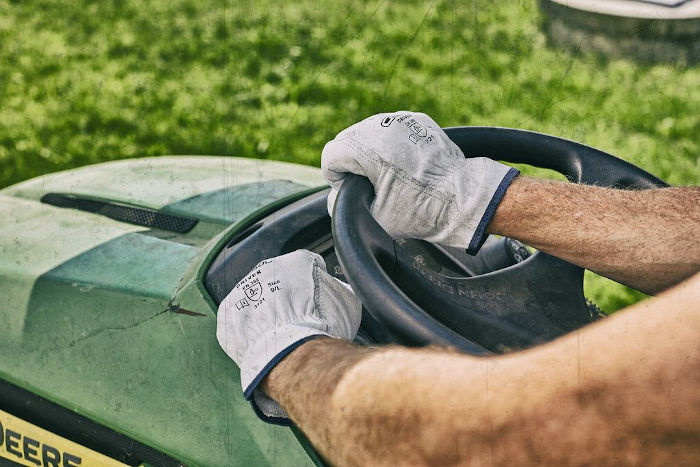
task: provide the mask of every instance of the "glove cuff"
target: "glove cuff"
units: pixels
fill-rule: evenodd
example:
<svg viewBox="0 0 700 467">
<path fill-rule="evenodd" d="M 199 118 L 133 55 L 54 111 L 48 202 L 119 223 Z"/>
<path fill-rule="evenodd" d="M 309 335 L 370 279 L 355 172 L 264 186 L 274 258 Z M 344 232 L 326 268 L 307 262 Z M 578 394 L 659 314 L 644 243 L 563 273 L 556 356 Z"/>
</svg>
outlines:
<svg viewBox="0 0 700 467">
<path fill-rule="evenodd" d="M 467 247 L 467 253 L 475 256 L 483 244 L 488 237 L 486 230 L 487 226 L 491 220 L 499 204 L 511 183 L 520 172 L 514 168 L 510 168 L 505 175 L 497 187 L 482 216 Z"/>
<path fill-rule="evenodd" d="M 276 329 L 274 333 L 266 335 L 249 347 L 247 354 L 241 360 L 245 362 L 253 362 L 253 365 L 241 367 L 241 385 L 246 399 L 250 400 L 253 392 L 270 371 L 285 357 L 300 345 L 314 338 L 328 336 L 325 332 L 300 326 L 287 326 Z M 263 361 L 259 356 L 273 355 Z M 280 349 L 276 353 L 274 349 Z"/>
<path fill-rule="evenodd" d="M 276 329 L 273 333 L 265 335 L 249 348 L 247 354 L 241 361 L 248 362 L 255 362 L 250 366 L 241 367 L 241 383 L 245 399 L 250 401 L 255 413 L 265 422 L 281 425 L 291 425 L 285 410 L 279 404 L 261 391 L 258 387 L 261 382 L 277 364 L 295 349 L 304 343 L 319 337 L 330 337 L 324 332 L 307 327 L 299 326 L 287 326 Z M 271 358 L 263 360 L 259 356 L 264 356 L 274 354 Z M 275 353 L 275 349 L 280 349 Z"/>
</svg>

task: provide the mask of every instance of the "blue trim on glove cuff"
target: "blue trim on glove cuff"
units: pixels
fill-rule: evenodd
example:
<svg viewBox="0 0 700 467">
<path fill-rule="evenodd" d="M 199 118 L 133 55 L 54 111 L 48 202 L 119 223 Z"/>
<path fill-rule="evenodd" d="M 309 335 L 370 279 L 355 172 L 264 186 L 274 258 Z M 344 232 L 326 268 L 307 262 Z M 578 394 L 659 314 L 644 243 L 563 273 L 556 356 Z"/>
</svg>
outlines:
<svg viewBox="0 0 700 467">
<path fill-rule="evenodd" d="M 497 207 L 505 194 L 507 189 L 520 171 L 514 168 L 510 168 L 501 181 L 487 207 L 467 248 L 467 253 L 471 255 L 476 255 L 479 250 L 488 237 L 485 229 L 495 213 Z"/>
<path fill-rule="evenodd" d="M 257 376 L 253 380 L 244 391 L 244 398 L 249 401 L 256 415 L 263 421 L 272 424 L 283 426 L 292 426 L 291 420 L 280 417 L 270 417 L 264 414 L 257 405 L 253 396 L 254 391 L 260 383 L 275 366 L 284 358 L 295 349 L 304 343 L 316 338 L 323 337 L 329 337 L 323 334 L 315 334 L 306 337 L 295 342 L 284 349 L 276 355 L 268 362 Z"/>
<path fill-rule="evenodd" d="M 244 395 L 245 399 L 250 401 L 254 391 L 260 383 L 275 366 L 286 356 L 302 344 L 312 339 L 320 337 L 328 337 L 327 335 L 321 334 L 312 334 L 314 335 L 307 336 L 295 342 L 284 349 L 272 358 L 263 368 L 244 391 Z"/>
</svg>

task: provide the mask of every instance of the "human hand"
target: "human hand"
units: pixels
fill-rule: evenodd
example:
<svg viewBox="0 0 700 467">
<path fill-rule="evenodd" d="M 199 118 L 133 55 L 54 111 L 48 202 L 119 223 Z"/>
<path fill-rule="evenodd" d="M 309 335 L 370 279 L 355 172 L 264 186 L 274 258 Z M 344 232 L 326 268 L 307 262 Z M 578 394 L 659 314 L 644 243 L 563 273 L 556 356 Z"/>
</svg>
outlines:
<svg viewBox="0 0 700 467">
<path fill-rule="evenodd" d="M 357 333 L 361 319 L 361 304 L 348 285 L 327 274 L 324 260 L 317 254 L 304 250 L 297 251 L 261 262 L 242 280 L 234 288 L 219 306 L 217 318 L 217 338 L 221 346 L 240 368 L 241 383 L 245 398 L 251 401 L 256 412 L 264 421 L 285 425 L 289 420 L 284 409 L 257 388 L 266 375 L 287 355 L 304 342 L 316 337 L 325 336 L 352 341 Z"/>
<path fill-rule="evenodd" d="M 324 147 L 322 155 L 322 169 L 325 177 L 333 189 L 329 197 L 329 212 L 346 173 L 350 172 L 367 177 L 374 184 L 375 196 L 371 211 L 378 223 L 394 238 L 412 237 L 452 246 L 467 247 L 470 253 L 475 254 L 487 236 L 486 227 L 503 195 L 518 171 L 487 158 L 465 158 L 462 152 L 432 118 L 422 113 L 400 111 L 374 115 L 342 131 Z"/>
</svg>

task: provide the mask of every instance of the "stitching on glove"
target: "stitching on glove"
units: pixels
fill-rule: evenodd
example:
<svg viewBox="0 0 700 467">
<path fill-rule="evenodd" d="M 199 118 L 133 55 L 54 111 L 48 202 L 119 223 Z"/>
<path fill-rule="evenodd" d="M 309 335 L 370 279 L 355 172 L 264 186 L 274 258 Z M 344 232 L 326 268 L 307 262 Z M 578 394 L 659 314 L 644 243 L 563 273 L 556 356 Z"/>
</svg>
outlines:
<svg viewBox="0 0 700 467">
<path fill-rule="evenodd" d="M 380 175 L 385 170 L 393 173 L 397 179 L 421 193 L 433 198 L 442 203 L 448 212 L 452 209 L 460 215 L 458 217 L 459 221 L 449 234 L 454 234 L 454 231 L 461 227 L 468 226 L 467 217 L 455 200 L 455 196 L 448 197 L 443 193 L 437 189 L 423 183 L 419 180 L 407 174 L 397 166 L 382 160 L 380 156 L 371 148 L 358 141 L 350 136 L 336 141 L 345 143 L 352 150 L 365 161 L 370 164 L 379 169 Z M 450 173 L 446 173 L 437 180 L 439 186 Z"/>
<path fill-rule="evenodd" d="M 400 168 L 386 161 L 382 160 L 375 151 L 356 140 L 349 138 L 345 141 L 355 150 L 368 162 L 377 167 L 381 171 L 387 170 L 394 173 L 396 177 L 419 192 L 434 198 L 443 203 L 452 204 L 451 200 L 446 198 L 444 193 L 429 185 L 425 185 L 419 180 L 409 175 Z"/>
<path fill-rule="evenodd" d="M 450 210 L 454 210 L 458 215 L 458 221 L 448 235 L 453 235 L 455 231 L 469 225 L 468 217 L 455 200 L 457 193 L 450 195 L 449 192 L 445 193 L 434 187 L 424 184 L 419 180 L 407 174 L 400 168 L 388 162 L 379 160 L 387 167 L 387 172 L 392 172 L 396 178 L 417 190 L 417 191 L 435 199 L 442 203 L 444 212 L 446 212 L 446 217 L 450 219 Z M 450 173 L 446 173 L 436 181 L 439 187 L 444 181 Z"/>
<path fill-rule="evenodd" d="M 452 235 L 456 229 L 469 225 L 468 224 L 465 214 L 455 201 L 454 196 L 448 197 L 443 193 L 435 188 L 424 184 L 418 180 L 412 177 L 396 166 L 380 159 L 376 152 L 357 141 L 349 137 L 345 142 L 350 143 L 351 149 L 355 149 L 361 157 L 376 166 L 373 160 L 368 160 L 368 156 L 379 161 L 380 165 L 379 168 L 381 172 L 384 169 L 395 174 L 396 178 L 413 188 L 419 192 L 435 199 L 442 203 L 449 216 L 449 212 L 451 209 L 457 212 L 459 221 L 449 234 Z M 447 175 L 447 173 L 438 180 L 438 184 L 443 182 Z"/>
<path fill-rule="evenodd" d="M 380 170 L 382 169 L 383 162 L 378 154 L 372 149 L 364 145 L 358 141 L 353 138 L 348 138 L 341 141 L 344 142 L 350 146 L 350 149 L 359 152 L 359 155 L 363 157 L 363 159 Z"/>
<path fill-rule="evenodd" d="M 313 298 L 314 309 L 313 311 L 318 317 L 326 326 L 328 329 L 328 325 L 326 317 L 322 310 L 321 303 L 322 299 L 320 287 L 320 279 L 319 274 L 321 269 L 317 259 L 314 255 L 309 252 L 307 254 L 310 258 L 312 262 L 312 278 L 314 287 Z"/>
</svg>

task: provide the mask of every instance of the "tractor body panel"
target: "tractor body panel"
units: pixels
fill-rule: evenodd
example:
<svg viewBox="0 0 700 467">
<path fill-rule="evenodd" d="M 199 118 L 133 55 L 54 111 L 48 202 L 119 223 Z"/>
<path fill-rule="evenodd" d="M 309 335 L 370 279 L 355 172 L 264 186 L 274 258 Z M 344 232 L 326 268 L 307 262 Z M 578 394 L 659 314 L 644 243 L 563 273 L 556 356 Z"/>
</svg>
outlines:
<svg viewBox="0 0 700 467">
<path fill-rule="evenodd" d="M 208 260 L 226 238 L 259 212 L 265 212 L 324 183 L 318 169 L 273 161 L 218 157 L 161 157 L 106 163 L 37 178 L 0 190 L 0 252 L 0 321 L 5 323 L 0 337 L 0 378 L 186 463 L 196 465 L 253 465 L 268 464 L 301 465 L 312 462 L 290 429 L 267 425 L 259 421 L 241 394 L 238 368 L 221 350 L 215 338 L 216 310 L 199 281 Z M 50 205 L 40 200 L 48 193 L 74 196 L 108 203 L 113 201 L 197 220 L 196 226 L 188 232 L 173 232 L 117 220 L 97 213 Z M 181 295 L 186 307 L 175 298 Z"/>
</svg>

